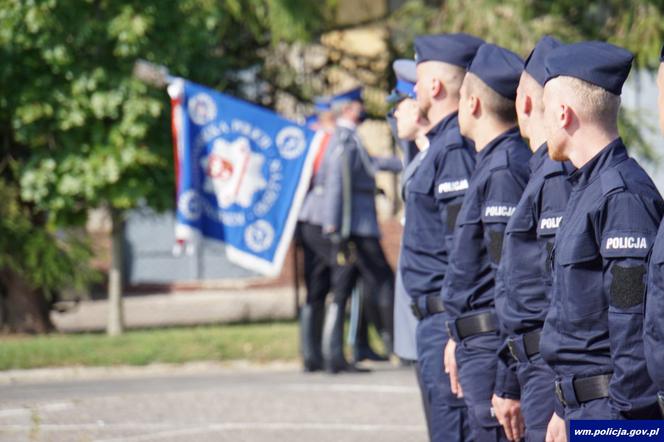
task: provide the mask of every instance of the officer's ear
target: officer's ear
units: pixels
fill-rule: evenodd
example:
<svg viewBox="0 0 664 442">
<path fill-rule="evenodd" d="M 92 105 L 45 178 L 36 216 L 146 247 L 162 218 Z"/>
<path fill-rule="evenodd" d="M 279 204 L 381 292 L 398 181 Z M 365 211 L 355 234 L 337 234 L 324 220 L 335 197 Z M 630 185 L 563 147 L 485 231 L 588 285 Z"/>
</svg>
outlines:
<svg viewBox="0 0 664 442">
<path fill-rule="evenodd" d="M 431 82 L 431 97 L 437 97 L 443 94 L 445 90 L 445 87 L 442 81 L 438 78 L 432 77 Z"/>
<path fill-rule="evenodd" d="M 481 102 L 478 96 L 474 95 L 475 94 L 470 94 L 468 98 L 467 103 L 470 116 L 471 115 L 478 118 L 481 112 Z"/>
<path fill-rule="evenodd" d="M 533 110 L 533 104 L 532 99 L 529 95 L 525 94 L 524 95 L 522 102 L 522 107 L 521 112 L 525 115 L 530 116 Z M 520 100 L 517 100 L 517 106 L 519 101 Z"/>
<path fill-rule="evenodd" d="M 567 129 L 571 127 L 573 123 L 575 118 L 576 118 L 575 113 L 572 108 L 568 104 L 560 103 L 556 112 L 557 114 L 557 118 L 558 124 L 561 129 Z"/>
</svg>

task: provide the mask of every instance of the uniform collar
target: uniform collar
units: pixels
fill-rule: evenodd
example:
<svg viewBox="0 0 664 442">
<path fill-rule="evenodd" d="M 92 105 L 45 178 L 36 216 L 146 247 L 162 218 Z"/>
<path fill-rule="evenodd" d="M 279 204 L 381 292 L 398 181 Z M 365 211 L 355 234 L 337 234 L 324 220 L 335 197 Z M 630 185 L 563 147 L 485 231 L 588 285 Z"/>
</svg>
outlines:
<svg viewBox="0 0 664 442">
<path fill-rule="evenodd" d="M 529 167 L 531 175 L 541 167 L 542 167 L 548 157 L 548 147 L 546 141 L 537 149 L 529 161 Z"/>
<path fill-rule="evenodd" d="M 481 163 L 495 151 L 501 148 L 504 144 L 503 142 L 511 138 L 515 138 L 520 135 L 519 128 L 516 126 L 502 133 L 496 137 L 483 148 L 478 154 L 477 160 L 477 164 Z"/>
<path fill-rule="evenodd" d="M 599 153 L 583 166 L 571 174 L 569 178 L 571 184 L 575 187 L 582 187 L 588 185 L 598 177 L 604 171 L 627 159 L 628 155 L 624 144 L 621 138 L 617 138 L 603 148 Z"/>
<path fill-rule="evenodd" d="M 437 124 L 430 129 L 426 135 L 430 142 L 440 134 L 444 133 L 450 126 L 458 120 L 458 112 L 455 111 L 451 113 L 444 118 Z"/>
</svg>

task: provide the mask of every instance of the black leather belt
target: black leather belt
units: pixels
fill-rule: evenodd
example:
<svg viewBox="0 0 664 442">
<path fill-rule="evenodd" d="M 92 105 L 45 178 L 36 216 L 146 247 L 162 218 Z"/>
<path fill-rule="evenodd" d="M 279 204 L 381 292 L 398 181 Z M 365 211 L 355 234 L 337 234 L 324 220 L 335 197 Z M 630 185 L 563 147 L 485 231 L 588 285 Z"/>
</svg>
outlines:
<svg viewBox="0 0 664 442">
<path fill-rule="evenodd" d="M 664 392 L 660 391 L 657 396 L 659 406 L 662 416 L 663 419 L 664 417 Z"/>
<path fill-rule="evenodd" d="M 415 317 L 419 320 L 421 320 L 428 316 L 446 311 L 442 301 L 439 295 L 426 295 L 426 311 L 423 311 L 419 306 L 417 302 L 411 303 L 411 309 Z"/>
<path fill-rule="evenodd" d="M 459 318 L 454 322 L 457 330 L 457 334 L 460 340 L 476 335 L 486 333 L 497 331 L 495 312 L 485 312 L 476 315 Z"/>
<path fill-rule="evenodd" d="M 609 384 L 613 374 L 603 374 L 594 376 L 576 379 L 573 380 L 573 386 L 576 397 L 576 402 L 582 404 L 594 400 L 609 397 Z M 567 406 L 562 387 L 560 381 L 555 381 L 555 392 L 559 401 L 563 406 Z"/>
<path fill-rule="evenodd" d="M 522 335 L 523 346 L 527 358 L 529 359 L 533 356 L 537 355 L 540 351 L 539 347 L 540 341 L 541 330 L 537 329 L 526 333 Z M 512 355 L 515 359 L 519 360 L 518 354 L 517 343 L 510 338 L 507 343 L 510 351 Z"/>
</svg>

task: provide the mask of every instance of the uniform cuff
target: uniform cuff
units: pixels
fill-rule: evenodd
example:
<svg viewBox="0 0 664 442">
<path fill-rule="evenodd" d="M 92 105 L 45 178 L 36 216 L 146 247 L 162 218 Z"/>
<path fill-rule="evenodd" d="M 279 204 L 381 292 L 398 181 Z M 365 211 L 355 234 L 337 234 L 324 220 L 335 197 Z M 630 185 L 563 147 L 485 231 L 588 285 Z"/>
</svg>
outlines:
<svg viewBox="0 0 664 442">
<path fill-rule="evenodd" d="M 496 383 L 494 392 L 498 397 L 516 400 L 520 399 L 520 385 L 516 373 L 516 366 L 514 363 L 511 367 L 506 366 L 502 360 L 499 360 L 497 368 Z"/>
</svg>

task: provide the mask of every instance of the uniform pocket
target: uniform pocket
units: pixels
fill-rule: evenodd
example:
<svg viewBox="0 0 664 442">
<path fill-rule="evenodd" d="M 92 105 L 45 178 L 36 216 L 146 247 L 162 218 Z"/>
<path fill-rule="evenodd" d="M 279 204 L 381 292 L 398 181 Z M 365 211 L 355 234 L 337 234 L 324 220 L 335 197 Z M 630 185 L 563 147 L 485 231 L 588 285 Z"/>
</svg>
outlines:
<svg viewBox="0 0 664 442">
<path fill-rule="evenodd" d="M 434 178 L 433 170 L 427 167 L 423 163 L 415 173 L 408 184 L 407 189 L 408 193 L 412 192 L 420 194 L 432 194 L 432 190 L 433 186 Z"/>
<path fill-rule="evenodd" d="M 565 312 L 569 319 L 575 320 L 582 319 L 601 314 L 608 308 L 608 300 L 604 293 L 602 260 L 600 255 L 599 248 L 594 239 L 583 234 L 570 237 L 564 244 L 557 243 L 554 257 L 557 266 L 562 266 L 557 271 L 558 284 L 562 285 L 557 289 L 562 293 Z M 589 322 L 588 326 L 593 326 Z"/>
</svg>

